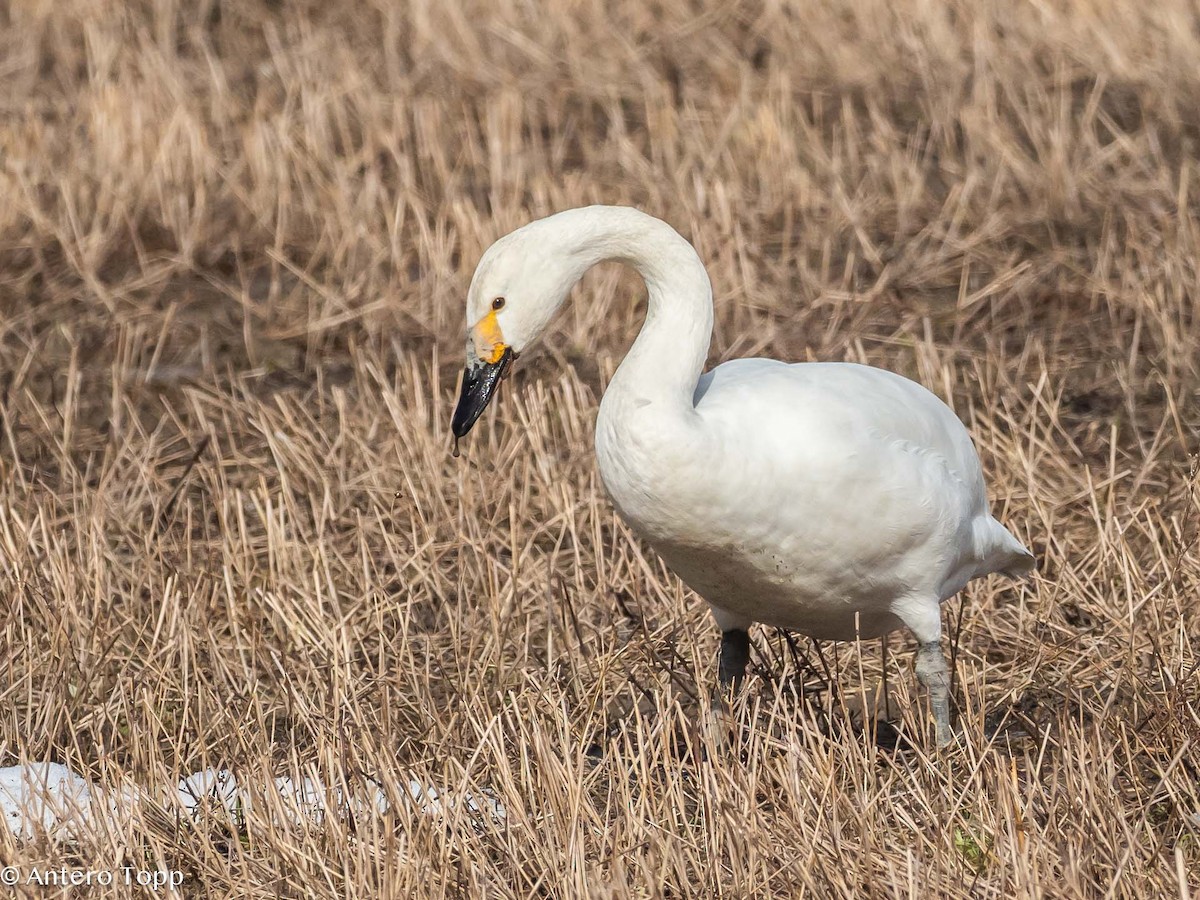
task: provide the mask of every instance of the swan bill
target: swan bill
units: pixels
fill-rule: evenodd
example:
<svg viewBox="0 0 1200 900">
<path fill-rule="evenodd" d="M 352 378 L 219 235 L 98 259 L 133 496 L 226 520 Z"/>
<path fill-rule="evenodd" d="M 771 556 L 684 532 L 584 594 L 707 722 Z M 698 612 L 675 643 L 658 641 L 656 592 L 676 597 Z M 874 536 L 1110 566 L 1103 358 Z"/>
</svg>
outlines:
<svg viewBox="0 0 1200 900">
<path fill-rule="evenodd" d="M 498 360 L 490 363 L 479 360 L 472 360 L 465 369 L 459 398 L 452 420 L 452 431 L 456 439 L 467 434 L 488 405 L 501 381 L 516 356 L 511 347 L 505 347 Z"/>
</svg>

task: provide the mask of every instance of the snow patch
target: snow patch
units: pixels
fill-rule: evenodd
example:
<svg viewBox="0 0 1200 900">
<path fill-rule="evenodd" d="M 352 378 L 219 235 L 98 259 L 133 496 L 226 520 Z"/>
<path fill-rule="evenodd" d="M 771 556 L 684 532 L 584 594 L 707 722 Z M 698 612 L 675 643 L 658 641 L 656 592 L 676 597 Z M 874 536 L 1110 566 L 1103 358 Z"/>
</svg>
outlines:
<svg viewBox="0 0 1200 900">
<path fill-rule="evenodd" d="M 196 820 L 206 811 L 224 813 L 234 825 L 242 823 L 248 810 L 266 798 L 226 769 L 204 769 L 180 779 L 174 789 L 152 794 L 128 787 L 110 792 L 57 763 L 35 762 L 0 769 L 0 815 L 13 835 L 28 840 L 45 834 L 55 839 L 71 838 L 104 822 L 118 822 L 120 810 L 130 808 L 146 798 L 159 799 Z M 364 778 L 357 791 L 327 784 L 316 775 L 297 779 L 286 777 L 275 778 L 272 786 L 280 799 L 283 815 L 274 817 L 295 825 L 322 823 L 327 814 L 360 816 L 385 814 L 391 808 L 379 783 Z M 455 793 L 412 778 L 408 782 L 410 796 L 422 814 L 437 816 L 461 806 L 471 815 L 503 823 L 508 813 L 493 791 Z"/>
</svg>

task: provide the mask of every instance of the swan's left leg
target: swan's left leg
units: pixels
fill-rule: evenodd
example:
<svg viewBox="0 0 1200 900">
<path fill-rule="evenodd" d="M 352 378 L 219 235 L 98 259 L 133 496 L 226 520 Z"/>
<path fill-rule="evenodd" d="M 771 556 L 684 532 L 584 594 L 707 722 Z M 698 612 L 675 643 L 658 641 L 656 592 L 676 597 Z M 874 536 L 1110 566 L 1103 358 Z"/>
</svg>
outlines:
<svg viewBox="0 0 1200 900">
<path fill-rule="evenodd" d="M 935 722 L 937 746 L 943 747 L 953 742 L 953 735 L 949 720 L 949 670 L 940 648 L 941 628 L 940 603 L 936 597 L 906 597 L 894 604 L 893 611 L 913 633 L 919 642 L 915 668 L 918 679 L 928 692 L 930 705 Z"/>
<path fill-rule="evenodd" d="M 922 641 L 917 653 L 916 674 L 929 693 L 931 710 L 935 720 L 937 746 L 944 747 L 953 742 L 953 734 L 949 721 L 949 671 L 938 640 L 928 642 Z"/>
</svg>

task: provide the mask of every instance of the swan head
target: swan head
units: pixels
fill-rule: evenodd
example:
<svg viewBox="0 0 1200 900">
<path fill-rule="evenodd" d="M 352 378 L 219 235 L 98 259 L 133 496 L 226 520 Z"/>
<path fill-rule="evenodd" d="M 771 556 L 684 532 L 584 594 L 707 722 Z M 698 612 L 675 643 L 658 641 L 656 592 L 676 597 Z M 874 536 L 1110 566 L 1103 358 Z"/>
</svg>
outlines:
<svg viewBox="0 0 1200 900">
<path fill-rule="evenodd" d="M 495 242 L 483 255 L 477 267 L 468 292 L 467 315 L 466 367 L 459 398 L 452 420 L 452 432 L 457 439 L 467 433 L 487 406 L 515 358 L 543 332 L 586 266 L 563 246 L 563 229 L 553 227 L 555 216 L 528 224 Z"/>
</svg>

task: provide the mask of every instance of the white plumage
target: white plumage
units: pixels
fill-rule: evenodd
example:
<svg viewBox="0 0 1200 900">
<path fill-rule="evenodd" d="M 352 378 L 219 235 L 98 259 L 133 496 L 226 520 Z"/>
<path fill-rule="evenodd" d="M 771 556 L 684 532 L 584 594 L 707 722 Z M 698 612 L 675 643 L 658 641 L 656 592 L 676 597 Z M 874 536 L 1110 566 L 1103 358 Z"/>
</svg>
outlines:
<svg viewBox="0 0 1200 900">
<path fill-rule="evenodd" d="M 464 434 L 478 417 L 512 358 L 538 336 L 584 271 L 604 259 L 620 259 L 640 271 L 650 298 L 646 323 L 604 394 L 597 422 L 596 451 L 602 479 L 622 517 L 711 608 L 723 632 L 721 681 L 738 682 L 745 669 L 748 625 L 757 621 L 825 639 L 875 638 L 905 624 L 921 642 L 916 672 L 929 689 L 940 744 L 950 740 L 946 666 L 940 650 L 940 604 L 974 578 L 998 571 L 1016 576 L 1030 571 L 1034 558 L 989 512 L 981 466 L 967 431 L 951 410 L 921 385 L 885 370 L 847 363 L 785 363 L 764 358 L 729 361 L 702 375 L 712 328 L 711 285 L 692 246 L 665 223 L 632 209 L 600 206 L 566 211 L 532 223 L 497 241 L 481 258 L 468 296 L 468 367 L 454 423 L 456 436 Z"/>
</svg>

